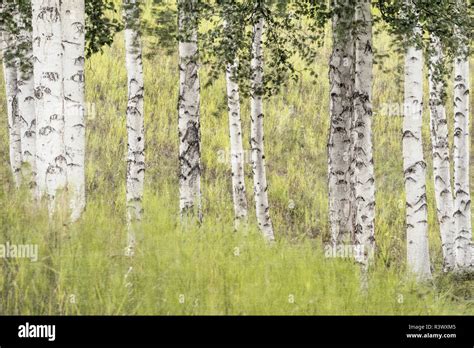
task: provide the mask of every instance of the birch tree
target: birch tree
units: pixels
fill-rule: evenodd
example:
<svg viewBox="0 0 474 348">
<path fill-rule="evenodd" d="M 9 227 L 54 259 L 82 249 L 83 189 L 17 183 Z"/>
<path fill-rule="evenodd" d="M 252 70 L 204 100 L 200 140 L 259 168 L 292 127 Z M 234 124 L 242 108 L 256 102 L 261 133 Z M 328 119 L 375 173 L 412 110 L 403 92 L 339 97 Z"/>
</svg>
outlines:
<svg viewBox="0 0 474 348">
<path fill-rule="evenodd" d="M 246 194 L 244 170 L 244 154 L 242 136 L 242 131 L 240 113 L 240 100 L 238 84 L 232 79 L 232 72 L 237 62 L 228 64 L 226 71 L 227 98 L 229 117 L 229 130 L 230 134 L 232 182 L 233 201 L 235 217 L 235 224 L 237 228 L 241 221 L 247 221 L 248 208 Z"/>
<path fill-rule="evenodd" d="M 142 204 L 144 184 L 145 168 L 145 157 L 144 108 L 144 81 L 142 57 L 142 48 L 141 37 L 139 28 L 140 12 L 139 3 L 135 0 L 124 0 L 125 38 L 126 62 L 128 87 L 127 120 L 128 150 L 127 161 L 127 211 L 128 233 L 128 242 L 127 253 L 132 257 L 136 241 L 134 226 L 137 222 L 141 220 L 143 209 Z"/>
<path fill-rule="evenodd" d="M 469 108 L 469 62 L 467 58 L 468 46 L 463 42 L 461 49 L 461 53 L 454 61 L 454 148 L 453 152 L 454 162 L 454 218 L 456 229 L 456 233 L 454 246 L 456 255 L 455 266 L 457 270 L 463 270 L 471 265 L 472 261 L 472 251 L 471 204 L 469 174 L 470 159 Z M 456 32 L 459 37 L 463 38 L 462 28 L 456 28 Z M 465 8 L 465 1 L 457 1 L 461 8 Z"/>
<path fill-rule="evenodd" d="M 452 269 L 454 265 L 454 238 L 453 199 L 451 186 L 450 159 L 448 137 L 448 129 L 447 120 L 444 102 L 446 92 L 444 84 L 442 80 L 441 70 L 443 65 L 443 55 L 441 47 L 441 42 L 437 36 L 431 35 L 431 42 L 429 71 L 430 113 L 431 134 L 433 165 L 433 173 L 437 214 L 441 234 L 444 268 L 447 271 Z"/>
<path fill-rule="evenodd" d="M 20 124 L 21 135 L 20 136 L 21 144 L 22 176 L 31 189 L 36 189 L 36 119 L 34 101 L 33 61 L 32 56 L 31 8 L 30 1 L 20 2 L 19 13 L 16 15 L 17 33 L 17 54 L 18 58 L 17 81 L 18 116 Z"/>
<path fill-rule="evenodd" d="M 353 222 L 353 196 L 351 184 L 351 164 L 352 160 L 351 147 L 351 130 L 353 114 L 354 68 L 354 43 L 352 31 L 353 25 L 353 2 L 334 1 L 332 23 L 333 46 L 329 64 L 330 98 L 330 125 L 328 145 L 328 175 L 329 197 L 329 212 L 331 239 L 334 245 L 350 241 Z"/>
<path fill-rule="evenodd" d="M 235 219 L 235 227 L 237 228 L 241 222 L 247 220 L 248 208 L 246 193 L 244 170 L 244 155 L 242 135 L 239 86 L 234 76 L 238 69 L 238 60 L 234 57 L 234 61 L 229 61 L 226 66 L 226 79 L 227 101 L 229 120 L 230 150 L 231 159 L 232 181 L 232 188 Z M 229 23 L 226 19 L 223 27 L 229 28 Z M 237 48 L 234 48 L 234 53 Z"/>
<path fill-rule="evenodd" d="M 468 265 L 470 261 L 470 244 L 472 236 L 470 224 L 469 169 L 469 158 L 468 123 L 466 98 L 468 94 L 468 85 L 466 80 L 468 35 L 472 30 L 472 14 L 466 6 L 465 1 L 438 1 L 422 0 L 416 1 L 399 0 L 390 2 L 378 1 L 381 17 L 390 24 L 389 31 L 409 47 L 406 57 L 406 76 L 405 87 L 413 83 L 412 88 L 405 88 L 405 115 L 412 116 L 417 113 L 413 108 L 418 107 L 421 116 L 421 91 L 422 87 L 421 76 L 421 48 L 429 52 L 435 52 L 431 59 L 455 60 L 454 122 L 454 146 L 453 150 L 454 164 L 454 215 L 455 231 L 454 250 L 457 265 L 458 249 L 466 250 L 462 257 Z M 429 275 L 429 259 L 426 232 L 426 196 L 424 187 L 425 163 L 422 157 L 421 142 L 421 121 L 412 124 L 410 117 L 405 117 L 404 138 L 405 175 L 406 179 L 407 197 L 408 260 L 411 269 L 420 275 Z M 449 268 L 449 252 L 450 236 L 446 236 L 450 219 L 443 216 L 449 213 L 449 194 L 443 190 L 448 187 L 447 172 L 444 140 L 443 109 L 437 100 L 439 93 L 438 81 L 432 81 L 429 94 L 434 97 L 430 105 L 430 109 L 434 126 L 432 121 L 432 133 L 435 173 L 435 180 L 438 214 L 438 219 L 443 218 L 441 226 L 445 268 Z M 430 33 L 432 40 L 425 40 L 425 33 Z M 440 44 L 443 48 L 442 55 L 439 49 L 433 49 Z M 407 37 L 411 39 L 406 42 Z"/>
<path fill-rule="evenodd" d="M 70 202 L 71 220 L 74 221 L 78 219 L 85 207 L 85 154 L 84 79 L 85 45 L 85 5 L 84 0 L 69 0 L 61 3 L 62 39 L 62 44 L 64 48 L 63 62 L 64 94 L 64 141 L 67 165 L 67 174 L 68 194 Z"/>
<path fill-rule="evenodd" d="M 272 242 L 275 239 L 269 211 L 268 192 L 268 187 L 266 173 L 264 147 L 264 132 L 263 91 L 264 87 L 263 82 L 263 72 L 264 64 L 263 59 L 262 38 L 264 27 L 264 18 L 257 8 L 256 15 L 257 17 L 253 26 L 252 56 L 251 65 L 252 76 L 251 81 L 251 152 L 256 210 L 257 221 L 259 228 L 262 232 L 265 239 Z"/>
<path fill-rule="evenodd" d="M 423 74 L 423 60 L 422 51 L 414 43 L 416 37 L 420 35 L 420 30 L 416 21 L 412 26 L 411 36 L 407 38 L 408 45 L 405 58 L 404 105 L 403 136 L 403 164 L 405 180 L 406 206 L 407 250 L 407 260 L 409 270 L 416 275 L 418 279 L 423 280 L 431 278 L 431 274 L 428 241 L 428 228 L 426 186 L 426 163 L 423 156 L 422 135 Z"/>
<path fill-rule="evenodd" d="M 357 0 L 355 15 L 355 74 L 354 97 L 354 123 L 352 129 L 354 151 L 352 160 L 354 171 L 355 222 L 354 237 L 356 244 L 362 247 L 358 260 L 367 268 L 369 260 L 374 253 L 375 241 L 375 183 L 373 157 L 372 132 L 372 74 L 373 61 L 372 38 L 372 15 L 371 2 L 366 0 Z"/>
<path fill-rule="evenodd" d="M 33 50 L 34 66 L 35 106 L 37 125 L 36 149 L 37 153 L 37 180 L 39 196 L 47 195 L 50 200 L 50 207 L 52 208 L 58 193 L 66 187 L 67 164 L 64 143 L 64 121 L 63 102 L 64 98 L 63 87 L 63 71 L 62 60 L 63 54 L 61 20 L 61 9 L 59 0 L 32 0 Z"/>
<path fill-rule="evenodd" d="M 201 179 L 201 142 L 200 119 L 200 88 L 198 54 L 198 35 L 197 31 L 198 19 L 198 0 L 178 0 L 179 58 L 179 79 L 178 123 L 179 145 L 179 163 L 180 169 L 179 182 L 180 204 L 181 217 L 185 218 L 194 216 L 200 221 L 202 220 L 200 183 Z"/>
<path fill-rule="evenodd" d="M 10 165 L 15 185 L 18 187 L 21 183 L 21 164 L 22 160 L 21 147 L 21 126 L 18 108 L 18 98 L 17 71 L 18 61 L 15 57 L 16 40 L 14 35 L 10 32 L 2 25 L 1 39 L 2 41 L 2 55 L 7 101 L 8 132 L 9 136 L 9 143 Z"/>
</svg>

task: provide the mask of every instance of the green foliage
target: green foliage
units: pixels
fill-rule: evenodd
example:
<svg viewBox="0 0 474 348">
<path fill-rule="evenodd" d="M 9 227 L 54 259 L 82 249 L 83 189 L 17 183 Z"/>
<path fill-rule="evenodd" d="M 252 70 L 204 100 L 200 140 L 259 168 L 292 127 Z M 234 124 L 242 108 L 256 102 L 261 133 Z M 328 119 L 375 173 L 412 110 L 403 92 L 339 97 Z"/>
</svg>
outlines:
<svg viewBox="0 0 474 348">
<path fill-rule="evenodd" d="M 456 1 L 448 0 L 379 0 L 375 2 L 380 12 L 380 17 L 376 20 L 384 23 L 389 32 L 397 38 L 393 47 L 401 53 L 410 45 L 414 45 L 423 50 L 426 58 L 433 56 L 433 38 L 437 37 L 440 42 L 442 53 L 441 61 L 433 67 L 429 59 L 424 59 L 432 71 L 432 77 L 434 81 L 441 82 L 444 86 L 441 92 L 443 101 L 446 99 L 445 91 L 446 83 L 451 73 L 452 63 L 455 58 L 469 56 L 469 48 L 473 33 L 474 25 L 473 9 L 469 4 L 469 0 L 460 0 Z M 418 28 L 419 32 L 414 35 L 413 28 Z"/>
<path fill-rule="evenodd" d="M 103 46 L 111 44 L 114 36 L 118 31 L 122 30 L 122 23 L 113 15 L 116 11 L 114 0 L 85 0 L 86 18 L 86 56 L 89 57 L 94 53 L 101 51 Z M 0 31 L 6 31 L 14 35 L 19 35 L 19 30 L 18 21 L 20 21 L 23 27 L 31 30 L 31 17 L 32 11 L 31 4 L 31 0 L 6 0 L 1 3 L 0 20 Z M 26 45 L 13 47 L 4 58 L 7 62 L 13 61 L 13 58 L 19 58 L 20 64 L 26 65 L 23 70 L 28 71 L 31 67 L 31 62 L 20 58 L 25 56 L 25 52 L 31 49 L 30 45 Z M 19 13 L 18 17 L 14 19 L 13 13 Z"/>
<path fill-rule="evenodd" d="M 124 24 L 124 29 L 134 29 L 140 33 L 141 31 L 140 14 L 140 10 L 141 2 L 136 0 L 123 0 Z"/>
<path fill-rule="evenodd" d="M 473 9 L 468 4 L 470 0 L 461 0 L 457 1 L 447 0 L 378 0 L 376 3 L 381 15 L 381 19 L 387 23 L 389 31 L 399 39 L 404 44 L 397 46 L 401 49 L 407 48 L 407 44 L 413 43 L 426 51 L 429 51 L 430 43 L 429 35 L 434 35 L 440 38 L 444 50 L 447 56 L 452 58 L 461 55 L 467 55 L 468 51 L 466 49 L 469 45 L 473 34 L 474 24 Z M 421 29 L 420 35 L 413 35 L 413 28 L 417 27 Z"/>
<path fill-rule="evenodd" d="M 18 13 L 18 5 L 16 0 L 7 0 L 0 4 L 0 33 L 5 33 L 5 35 L 8 33 L 12 35 L 18 35 L 18 27 L 16 21 L 14 17 L 15 13 Z M 2 58 L 7 66 L 15 66 L 17 61 L 17 57 L 22 57 L 24 54 L 17 49 L 17 47 L 11 45 L 7 45 L 6 42 L 2 42 Z M 3 38 L 0 39 L 4 40 Z"/>
<path fill-rule="evenodd" d="M 86 56 L 89 57 L 93 54 L 102 50 L 105 45 L 109 46 L 112 44 L 114 36 L 118 31 L 122 30 L 123 26 L 119 20 L 111 15 L 117 11 L 113 0 L 85 0 L 86 16 Z"/>
<path fill-rule="evenodd" d="M 201 63 L 211 69 L 205 85 L 211 85 L 225 69 L 227 64 L 235 59 L 240 63 L 234 72 L 234 78 L 239 82 L 242 95 L 248 95 L 250 86 L 249 77 L 251 73 L 250 67 L 252 35 L 252 26 L 259 15 L 265 18 L 265 44 L 264 53 L 266 65 L 264 94 L 271 95 L 280 90 L 291 80 L 297 81 L 304 69 L 314 73 L 312 66 L 316 52 L 323 39 L 323 28 L 329 13 L 324 2 L 306 0 L 297 2 L 275 1 L 223 0 L 208 1 L 194 0 L 177 1 L 177 8 L 172 1 L 154 0 L 152 10 L 153 16 L 151 21 L 144 20 L 144 27 L 147 34 L 154 36 L 155 43 L 169 52 L 176 49 L 178 39 L 186 39 L 193 27 L 200 25 L 199 41 Z M 176 25 L 178 8 L 191 14 L 185 20 L 182 33 L 178 33 Z M 297 69 L 295 62 L 298 58 L 304 60 L 307 64 Z"/>
<path fill-rule="evenodd" d="M 142 19 L 142 27 L 145 31 L 145 35 L 149 36 L 152 43 L 155 49 L 148 52 L 150 58 L 162 49 L 166 50 L 168 55 L 176 51 L 177 42 L 177 10 L 175 1 L 157 0 L 153 0 L 153 6 L 149 6 L 150 15 Z"/>
<path fill-rule="evenodd" d="M 0 33 L 8 33 L 12 39 L 12 44 L 4 48 L 2 57 L 7 66 L 17 66 L 26 79 L 32 72 L 33 66 L 33 62 L 31 58 L 32 42 L 24 37 L 24 31 L 31 31 L 32 10 L 31 5 L 31 0 L 7 0 L 1 4 L 0 19 Z"/>
<path fill-rule="evenodd" d="M 207 85 L 211 84 L 225 69 L 226 65 L 237 60 L 240 64 L 233 70 L 234 79 L 239 82 L 241 93 L 245 96 L 249 95 L 251 70 L 250 63 L 251 59 L 252 27 L 258 19 L 263 17 L 265 21 L 264 30 L 264 45 L 263 52 L 265 64 L 264 95 L 273 95 L 284 88 L 289 81 L 297 81 L 305 70 L 310 71 L 314 75 L 312 65 L 316 56 L 317 48 L 321 45 L 324 33 L 323 29 L 328 16 L 328 11 L 324 2 L 306 1 L 293 2 L 283 1 L 258 1 L 218 0 L 212 10 L 207 12 L 205 18 L 210 24 L 200 37 L 203 50 L 203 63 L 210 66 L 211 72 Z M 300 58 L 307 64 L 298 66 L 294 63 Z"/>
</svg>

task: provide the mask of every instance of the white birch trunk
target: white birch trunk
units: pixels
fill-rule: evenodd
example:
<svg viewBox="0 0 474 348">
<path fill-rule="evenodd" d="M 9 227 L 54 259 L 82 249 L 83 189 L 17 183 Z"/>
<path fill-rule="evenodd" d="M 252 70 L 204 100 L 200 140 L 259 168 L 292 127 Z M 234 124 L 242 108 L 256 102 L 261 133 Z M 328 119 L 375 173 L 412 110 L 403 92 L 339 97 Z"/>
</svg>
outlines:
<svg viewBox="0 0 474 348">
<path fill-rule="evenodd" d="M 262 38 L 264 27 L 264 20 L 261 16 L 254 25 L 253 30 L 252 52 L 251 67 L 252 71 L 251 90 L 251 151 L 254 186 L 254 192 L 256 208 L 256 214 L 258 225 L 263 234 L 264 238 L 268 241 L 273 241 L 275 238 L 269 212 L 268 189 L 266 174 L 264 147 L 264 132 L 263 93 L 263 70 L 264 64 L 263 59 Z"/>
<path fill-rule="evenodd" d="M 85 7 L 84 0 L 69 0 L 61 2 L 62 42 L 64 49 L 63 63 L 64 91 L 64 141 L 67 165 L 68 198 L 70 202 L 71 220 L 74 221 L 78 219 L 85 207 L 85 155 L 84 82 L 85 40 Z"/>
<path fill-rule="evenodd" d="M 21 147 L 21 125 L 19 117 L 18 106 L 17 68 L 18 64 L 17 58 L 13 58 L 16 41 L 13 35 L 6 31 L 2 31 L 2 53 L 7 102 L 8 131 L 9 135 L 9 144 L 10 164 L 14 182 L 17 187 L 19 187 L 21 183 L 21 164 L 22 160 Z"/>
<path fill-rule="evenodd" d="M 432 36 L 431 41 L 430 74 L 429 82 L 430 100 L 430 113 L 431 133 L 433 164 L 433 173 L 438 222 L 440 227 L 444 265 L 446 271 L 452 270 L 454 265 L 454 238 L 453 199 L 451 185 L 450 162 L 448 135 L 448 128 L 443 96 L 445 89 L 444 85 L 439 74 L 439 70 L 443 60 L 440 41 L 438 37 Z"/>
<path fill-rule="evenodd" d="M 50 202 L 50 211 L 54 208 L 57 194 L 66 187 L 66 173 L 67 169 L 64 142 L 63 83 L 62 59 L 63 53 L 60 13 L 60 0 L 32 0 L 33 42 L 35 97 L 35 108 L 37 123 L 36 145 L 37 157 L 37 175 L 38 193 L 40 197 L 46 194 Z"/>
<path fill-rule="evenodd" d="M 422 133 L 423 62 L 422 51 L 410 44 L 405 56 L 405 67 L 404 98 L 405 112 L 403 124 L 403 158 L 405 182 L 406 200 L 407 251 L 408 269 L 420 280 L 431 279 L 431 273 L 428 240 L 427 200 L 426 193 L 426 163 L 423 156 Z M 414 35 L 419 34 L 419 28 L 413 30 Z"/>
<path fill-rule="evenodd" d="M 247 221 L 248 208 L 246 194 L 244 170 L 244 155 L 242 135 L 239 87 L 237 82 L 233 81 L 233 73 L 237 68 L 237 62 L 232 63 L 228 63 L 226 69 L 227 102 L 228 106 L 229 120 L 230 147 L 232 178 L 232 185 L 233 199 L 235 218 L 235 227 L 237 228 L 241 222 Z"/>
<path fill-rule="evenodd" d="M 456 263 L 455 267 L 457 271 L 462 271 L 470 265 L 473 257 L 471 245 L 472 241 L 471 214 L 471 204 L 469 174 L 470 159 L 469 108 L 469 63 L 466 57 L 460 56 L 455 59 L 454 66 L 454 146 L 453 154 L 454 160 L 454 217 L 456 229 L 455 244 Z"/>
<path fill-rule="evenodd" d="M 372 23 L 371 1 L 358 0 L 355 17 L 358 24 L 355 39 L 356 50 L 355 67 L 354 106 L 354 123 L 352 131 L 354 147 L 353 155 L 355 210 L 355 223 L 354 238 L 356 245 L 361 245 L 358 261 L 367 268 L 369 262 L 373 256 L 375 245 L 375 183 L 373 157 L 372 130 L 372 78 L 373 74 Z"/>
<path fill-rule="evenodd" d="M 18 99 L 18 111 L 21 128 L 22 173 L 24 179 L 32 190 L 36 189 L 36 121 L 34 101 L 33 61 L 32 56 L 32 36 L 31 29 L 28 25 L 23 14 L 19 14 L 17 18 L 18 34 L 17 38 L 19 47 L 21 47 L 20 60 L 17 71 Z"/>
<path fill-rule="evenodd" d="M 142 219 L 142 214 L 143 210 L 142 203 L 144 186 L 145 166 L 145 144 L 144 121 L 144 80 L 142 58 L 142 46 L 139 28 L 139 5 L 136 0 L 124 0 L 124 16 L 126 25 L 125 34 L 126 65 L 127 71 L 128 88 L 127 121 L 128 148 L 127 163 L 127 207 L 128 239 L 127 254 L 133 257 L 136 240 L 134 224 Z"/>
<path fill-rule="evenodd" d="M 332 20 L 333 46 L 329 64 L 330 98 L 330 126 L 328 144 L 328 179 L 329 201 L 329 215 L 332 245 L 350 243 L 353 226 L 353 200 L 351 166 L 352 159 L 351 130 L 353 118 L 354 61 L 354 44 L 352 32 L 353 13 L 349 6 L 337 4 L 334 9 L 335 13 Z"/>
<path fill-rule="evenodd" d="M 178 4 L 179 8 L 179 72 L 180 76 L 178 110 L 179 156 L 180 173 L 179 177 L 180 209 L 182 218 L 195 217 L 200 221 L 202 220 L 200 183 L 201 177 L 201 143 L 200 120 L 200 87 L 198 57 L 197 16 L 197 0 L 179 0 Z"/>
</svg>

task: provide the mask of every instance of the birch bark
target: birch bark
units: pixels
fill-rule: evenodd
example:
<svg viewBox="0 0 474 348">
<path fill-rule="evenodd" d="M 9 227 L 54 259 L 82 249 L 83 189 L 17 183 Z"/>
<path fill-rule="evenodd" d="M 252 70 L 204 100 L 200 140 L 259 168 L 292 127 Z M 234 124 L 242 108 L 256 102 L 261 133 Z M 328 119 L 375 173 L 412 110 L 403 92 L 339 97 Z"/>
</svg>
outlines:
<svg viewBox="0 0 474 348">
<path fill-rule="evenodd" d="M 461 271 L 470 266 L 473 262 L 472 247 L 471 207 L 469 172 L 470 159 L 469 106 L 469 63 L 467 58 L 463 54 L 455 59 L 454 66 L 454 145 L 453 153 L 454 161 L 454 217 L 456 229 L 456 233 L 454 245 L 455 249 L 455 266 L 456 270 Z M 463 47 L 462 51 L 467 51 L 468 47 Z M 459 35 L 462 35 L 458 29 Z"/>
<path fill-rule="evenodd" d="M 195 217 L 200 221 L 202 220 L 200 183 L 201 177 L 201 143 L 200 120 L 200 87 L 198 57 L 197 8 L 198 1 L 194 0 L 178 0 L 179 14 L 178 24 L 179 32 L 179 71 L 180 77 L 178 111 L 179 157 L 180 173 L 179 177 L 180 209 L 182 218 Z"/>
<path fill-rule="evenodd" d="M 369 260 L 373 257 L 375 245 L 375 183 L 373 157 L 372 130 L 372 78 L 373 74 L 372 21 L 371 2 L 366 0 L 358 0 L 355 13 L 356 25 L 355 45 L 356 49 L 355 69 L 354 104 L 354 123 L 352 131 L 354 147 L 353 157 L 354 179 L 354 196 L 355 222 L 354 237 L 356 245 L 362 246 L 357 260 L 367 267 Z"/>
<path fill-rule="evenodd" d="M 426 186 L 426 163 L 423 156 L 422 136 L 423 74 L 423 62 L 422 51 L 410 43 L 405 56 L 405 77 L 404 88 L 405 112 L 403 124 L 403 158 L 405 182 L 406 200 L 407 251 L 408 268 L 420 280 L 431 279 L 431 274 L 428 241 L 428 232 Z M 419 27 L 413 29 L 413 35 L 420 35 Z"/>
<path fill-rule="evenodd" d="M 66 178 L 67 166 L 64 142 L 63 81 L 63 74 L 62 59 L 63 55 L 60 4 L 60 0 L 32 0 L 33 42 L 34 70 L 35 100 L 35 108 L 37 124 L 36 150 L 37 154 L 37 180 L 39 196 L 47 195 L 50 201 L 50 208 L 54 208 L 58 193 L 66 187 Z"/>
<path fill-rule="evenodd" d="M 227 100 L 229 120 L 230 151 L 231 159 L 232 181 L 232 187 L 235 221 L 235 227 L 238 228 L 239 224 L 247 220 L 248 210 L 248 205 L 246 196 L 246 192 L 244 170 L 244 154 L 242 136 L 239 84 L 234 79 L 233 74 L 238 70 L 238 63 L 235 58 L 233 62 L 228 62 L 226 66 L 226 80 Z M 228 27 L 229 23 L 225 22 L 223 26 Z"/>
<path fill-rule="evenodd" d="M 143 208 L 142 203 L 144 186 L 145 168 L 145 143 L 144 120 L 144 81 L 142 57 L 142 46 L 139 28 L 140 13 L 139 4 L 136 0 L 124 0 L 125 37 L 126 62 L 128 86 L 127 123 L 128 145 L 127 168 L 127 211 L 128 233 L 128 249 L 127 253 L 131 256 L 133 255 L 136 242 L 134 224 L 142 219 Z"/>
<path fill-rule="evenodd" d="M 84 0 L 68 0 L 61 3 L 62 44 L 64 48 L 63 62 L 64 94 L 64 142 L 67 165 L 67 174 L 68 196 L 72 221 L 78 220 L 85 207 L 85 139 L 84 98 L 84 73 L 85 51 L 85 7 Z"/>
<path fill-rule="evenodd" d="M 32 190 L 36 189 L 36 121 L 34 101 L 33 61 L 32 56 L 32 36 L 31 27 L 25 17 L 27 14 L 23 13 L 19 13 L 16 20 L 18 31 L 17 39 L 18 43 L 19 61 L 17 72 L 17 80 L 18 92 L 17 96 L 18 102 L 18 115 L 21 127 L 22 174 L 28 185 Z"/>
<path fill-rule="evenodd" d="M 18 107 L 18 87 L 17 74 L 18 60 L 14 57 L 15 53 L 16 41 L 14 35 L 5 30 L 1 32 L 2 38 L 2 49 L 4 76 L 6 89 L 7 103 L 7 109 L 9 141 L 10 165 L 15 185 L 19 187 L 21 183 L 21 165 L 22 161 L 21 144 L 21 126 Z"/>
<path fill-rule="evenodd" d="M 444 265 L 446 271 L 452 270 L 454 263 L 454 236 L 453 199 L 451 185 L 450 162 L 447 119 L 445 110 L 444 101 L 445 88 L 440 74 L 440 70 L 443 60 L 440 41 L 438 37 L 432 35 L 431 39 L 430 74 L 429 78 L 431 135 L 433 164 L 433 173 L 438 222 L 440 227 Z"/>
<path fill-rule="evenodd" d="M 264 237 L 268 241 L 272 241 L 275 239 L 269 211 L 268 192 L 268 187 L 266 173 L 264 147 L 264 133 L 263 92 L 263 70 L 264 64 L 263 59 L 262 38 L 264 27 L 264 20 L 261 16 L 255 23 L 253 29 L 252 53 L 251 66 L 252 73 L 251 88 L 251 152 L 253 172 L 255 202 L 256 206 L 256 213 L 258 225 Z"/>
<path fill-rule="evenodd" d="M 335 1 L 332 22 L 333 46 L 329 64 L 330 98 L 330 126 L 328 144 L 328 177 L 329 199 L 329 216 L 332 245 L 350 243 L 353 224 L 353 200 L 351 166 L 352 159 L 351 132 L 353 117 L 354 65 L 354 43 L 352 31 L 353 25 L 353 11 L 352 2 L 345 4 L 341 2 Z"/>
</svg>

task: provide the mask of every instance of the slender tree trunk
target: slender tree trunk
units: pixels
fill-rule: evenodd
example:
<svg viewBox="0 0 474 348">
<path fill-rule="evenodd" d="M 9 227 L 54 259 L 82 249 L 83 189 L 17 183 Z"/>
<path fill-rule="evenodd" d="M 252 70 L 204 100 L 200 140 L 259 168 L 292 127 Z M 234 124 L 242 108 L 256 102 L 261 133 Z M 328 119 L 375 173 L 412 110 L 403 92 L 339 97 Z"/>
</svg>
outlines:
<svg viewBox="0 0 474 348">
<path fill-rule="evenodd" d="M 232 176 L 232 187 L 234 211 L 234 225 L 237 230 L 242 222 L 247 222 L 248 214 L 248 204 L 246 194 L 245 178 L 244 171 L 245 163 L 242 134 L 239 85 L 235 75 L 238 71 L 239 65 L 236 57 L 237 49 L 237 45 L 233 39 L 235 29 L 236 29 L 234 22 L 229 17 L 234 9 L 232 5 L 234 3 L 230 3 L 223 9 L 224 25 L 225 34 L 232 46 L 232 58 L 226 63 L 226 78 L 227 100 L 229 122 L 230 152 Z"/>
<path fill-rule="evenodd" d="M 244 170 L 244 155 L 242 135 L 239 87 L 237 82 L 233 80 L 233 73 L 237 68 L 237 62 L 227 64 L 226 71 L 227 98 L 229 118 L 230 146 L 232 177 L 232 187 L 236 229 L 241 222 L 247 220 L 248 208 L 246 194 Z"/>
<path fill-rule="evenodd" d="M 251 152 L 253 172 L 254 190 L 256 209 L 256 213 L 258 225 L 266 240 L 271 241 L 275 239 L 269 212 L 268 189 L 266 174 L 264 147 L 264 132 L 263 93 L 264 89 L 263 82 L 263 70 L 264 64 L 263 59 L 262 38 L 264 27 L 264 20 L 261 16 L 254 25 L 253 30 L 252 53 L 251 67 L 252 71 L 251 92 Z"/>
<path fill-rule="evenodd" d="M 47 195 L 50 201 L 50 208 L 54 208 L 54 203 L 60 190 L 66 188 L 66 180 L 67 164 L 64 144 L 63 75 L 62 58 L 63 54 L 61 22 L 60 0 L 32 0 L 33 16 L 33 51 L 34 61 L 35 106 L 37 125 L 36 149 L 37 153 L 37 180 L 39 196 Z"/>
<path fill-rule="evenodd" d="M 330 125 L 328 145 L 328 175 L 329 197 L 329 215 L 332 245 L 350 243 L 353 224 L 353 199 L 351 169 L 352 156 L 351 135 L 351 130 L 353 118 L 354 63 L 354 42 L 352 33 L 353 23 L 353 10 L 352 3 L 347 4 L 343 2 L 335 1 L 332 23 L 333 45 L 329 66 L 330 94 Z"/>
<path fill-rule="evenodd" d="M 84 82 L 85 40 L 85 7 L 84 0 L 69 0 L 61 2 L 62 40 L 64 51 L 63 61 L 64 91 L 64 140 L 67 164 L 67 180 L 71 214 L 71 220 L 75 221 L 79 218 L 85 207 L 85 155 Z"/>
<path fill-rule="evenodd" d="M 453 199 L 451 185 L 450 165 L 447 120 L 444 103 L 445 88 L 440 73 L 443 57 L 442 58 L 441 44 L 438 37 L 432 36 L 431 41 L 432 53 L 430 59 L 430 77 L 429 81 L 430 99 L 430 111 L 431 133 L 433 164 L 433 173 L 438 222 L 440 226 L 444 264 L 444 268 L 447 272 L 452 269 L 454 265 L 454 238 Z"/>
<path fill-rule="evenodd" d="M 406 201 L 407 250 L 408 269 L 417 276 L 420 281 L 431 278 L 428 238 L 427 201 L 426 194 L 426 163 L 423 156 L 422 131 L 423 63 L 422 51 L 410 44 L 405 56 L 405 70 L 404 95 L 405 112 L 403 126 L 403 157 L 405 181 Z M 413 30 L 413 35 L 419 35 L 419 28 Z"/>
<path fill-rule="evenodd" d="M 200 183 L 201 179 L 201 143 L 200 120 L 200 87 L 198 57 L 197 10 L 197 0 L 178 0 L 179 12 L 179 68 L 180 80 L 178 110 L 179 154 L 180 174 L 179 178 L 180 208 L 182 218 L 197 217 L 198 221 L 202 220 Z"/>
<path fill-rule="evenodd" d="M 142 203 L 144 186 L 145 166 L 145 157 L 144 108 L 144 80 L 142 58 L 142 46 L 139 28 L 140 11 L 139 6 L 136 0 L 124 0 L 124 14 L 126 27 L 125 32 L 126 65 L 127 69 L 128 85 L 127 122 L 128 146 L 127 167 L 127 211 L 128 233 L 128 254 L 132 257 L 136 241 L 134 224 L 142 219 L 142 214 L 143 210 Z"/>
<path fill-rule="evenodd" d="M 465 56 L 461 55 L 455 59 L 454 66 L 454 149 L 453 158 L 454 156 L 454 217 L 456 229 L 456 233 L 454 245 L 456 254 L 455 267 L 457 271 L 462 271 L 473 263 L 472 246 L 471 209 L 470 185 L 469 178 L 470 155 L 469 112 L 469 61 Z M 464 51 L 467 51 L 468 47 L 464 47 Z"/>
<path fill-rule="evenodd" d="M 356 245 L 363 246 L 358 255 L 358 261 L 367 268 L 368 264 L 374 253 L 375 243 L 375 183 L 373 157 L 372 130 L 372 78 L 373 74 L 372 23 L 371 1 L 358 0 L 355 16 L 358 25 L 355 38 L 356 51 L 355 66 L 354 109 L 354 123 L 352 132 L 354 147 L 353 157 L 355 201 L 355 224 L 354 237 Z"/>
<path fill-rule="evenodd" d="M 11 168 L 15 185 L 19 187 L 21 183 L 21 165 L 22 161 L 21 144 L 21 126 L 18 107 L 18 78 L 17 74 L 18 60 L 15 56 L 15 48 L 17 44 L 14 35 L 6 31 L 2 31 L 2 50 L 4 74 L 7 100 L 7 109 L 9 136 L 9 141 L 10 163 Z"/>
<path fill-rule="evenodd" d="M 34 101 L 33 61 L 32 56 L 32 35 L 30 26 L 25 18 L 26 14 L 22 13 L 17 16 L 18 33 L 17 38 L 19 50 L 19 61 L 17 73 L 18 97 L 18 111 L 21 128 L 22 174 L 22 175 L 32 190 L 36 189 L 36 121 Z"/>
</svg>

